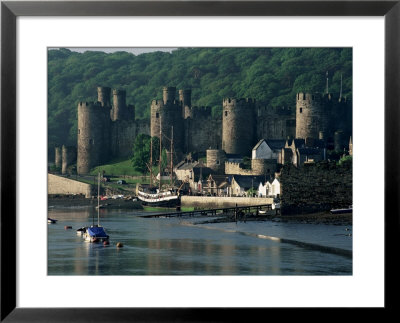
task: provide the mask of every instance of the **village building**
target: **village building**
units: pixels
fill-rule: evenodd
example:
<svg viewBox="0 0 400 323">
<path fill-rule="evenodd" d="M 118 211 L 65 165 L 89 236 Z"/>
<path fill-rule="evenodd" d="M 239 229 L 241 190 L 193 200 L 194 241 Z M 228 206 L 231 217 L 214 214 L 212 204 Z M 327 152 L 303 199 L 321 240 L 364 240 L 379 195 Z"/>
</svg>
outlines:
<svg viewBox="0 0 400 323">
<path fill-rule="evenodd" d="M 232 178 L 230 188 L 230 196 L 246 196 L 248 191 L 252 189 L 255 191 L 257 191 L 260 182 L 264 181 L 264 176 L 255 176 L 237 175 L 233 175 Z"/>
<path fill-rule="evenodd" d="M 264 185 L 261 181 L 258 188 L 258 196 L 261 197 L 275 197 L 275 198 L 280 196 L 280 191 L 281 189 L 279 180 L 276 177 L 272 182 L 266 181 Z"/>
<path fill-rule="evenodd" d="M 191 194 L 201 194 L 203 191 L 203 187 L 207 186 L 207 179 L 210 174 L 216 173 L 210 168 L 205 166 L 202 161 L 197 161 L 190 159 L 186 159 L 178 163 L 174 169 L 176 175 L 176 179 L 182 183 L 185 182 L 188 190 Z"/>
<path fill-rule="evenodd" d="M 229 177 L 225 175 L 210 174 L 207 180 L 207 186 L 202 189 L 208 194 L 206 195 L 217 196 L 228 196 L 228 192 L 230 184 L 229 183 Z"/>
<path fill-rule="evenodd" d="M 274 159 L 278 160 L 281 149 L 285 146 L 286 140 L 272 139 L 269 140 L 261 139 L 252 150 L 252 159 Z"/>
<path fill-rule="evenodd" d="M 287 164 L 291 163 L 297 167 L 304 165 L 304 163 L 317 162 L 321 161 L 326 159 L 326 151 L 325 144 L 323 140 L 319 140 L 308 138 L 306 139 L 297 139 L 287 140 L 284 147 L 281 150 L 279 158 L 282 164 Z"/>
</svg>

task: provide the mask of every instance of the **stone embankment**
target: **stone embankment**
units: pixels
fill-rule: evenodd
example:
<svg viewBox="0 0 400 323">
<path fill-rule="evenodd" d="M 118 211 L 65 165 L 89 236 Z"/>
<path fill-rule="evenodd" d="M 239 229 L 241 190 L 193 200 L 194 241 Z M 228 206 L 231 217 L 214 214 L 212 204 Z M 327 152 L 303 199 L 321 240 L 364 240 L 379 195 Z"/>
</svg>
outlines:
<svg viewBox="0 0 400 323">
<path fill-rule="evenodd" d="M 271 204 L 273 203 L 273 198 L 265 198 L 243 197 L 229 197 L 209 196 L 181 196 L 181 206 L 186 207 L 214 208 L 232 207 L 239 206 L 247 206 Z"/>
<path fill-rule="evenodd" d="M 84 195 L 86 197 L 92 197 L 94 189 L 93 185 L 84 183 L 71 179 L 51 174 L 48 174 L 48 194 L 61 194 L 65 195 L 80 194 Z"/>
<path fill-rule="evenodd" d="M 282 168 L 280 177 L 281 189 L 281 201 L 282 215 L 303 214 L 309 214 L 328 211 L 334 208 L 348 208 L 352 203 L 352 164 L 351 162 L 338 165 L 334 162 L 322 162 L 314 164 L 304 164 L 304 166 L 299 168 L 292 165 L 286 165 Z"/>
</svg>

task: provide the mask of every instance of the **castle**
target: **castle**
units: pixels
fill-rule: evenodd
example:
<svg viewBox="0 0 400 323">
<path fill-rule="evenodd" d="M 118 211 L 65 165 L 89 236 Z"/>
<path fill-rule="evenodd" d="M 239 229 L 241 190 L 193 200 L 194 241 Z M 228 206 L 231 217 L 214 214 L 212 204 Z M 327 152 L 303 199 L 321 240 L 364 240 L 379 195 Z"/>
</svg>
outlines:
<svg viewBox="0 0 400 323">
<path fill-rule="evenodd" d="M 161 133 L 172 141 L 176 161 L 180 161 L 185 154 L 192 152 L 207 152 L 207 160 L 210 168 L 220 170 L 228 157 L 249 155 L 251 150 L 260 139 L 312 138 L 334 143 L 336 148 L 343 150 L 344 143 L 351 136 L 352 128 L 351 103 L 340 97 L 335 100 L 332 94 L 302 93 L 296 94 L 296 111 L 289 108 L 270 108 L 267 104 L 251 99 L 224 98 L 222 102 L 222 114 L 218 118 L 211 116 L 211 107 L 199 107 L 191 105 L 191 89 L 181 89 L 177 99 L 175 87 L 163 87 L 163 100 L 153 100 L 150 107 L 151 111 L 150 124 L 142 120 L 135 120 L 135 107 L 126 103 L 126 91 L 113 89 L 113 101 L 111 105 L 111 89 L 107 87 L 98 87 L 98 102 L 79 102 L 78 110 L 77 174 L 88 174 L 93 167 L 103 164 L 116 157 L 127 157 L 131 155 L 134 141 L 137 135 L 141 133 L 159 137 Z M 169 150 L 170 144 L 164 142 L 165 147 Z"/>
</svg>

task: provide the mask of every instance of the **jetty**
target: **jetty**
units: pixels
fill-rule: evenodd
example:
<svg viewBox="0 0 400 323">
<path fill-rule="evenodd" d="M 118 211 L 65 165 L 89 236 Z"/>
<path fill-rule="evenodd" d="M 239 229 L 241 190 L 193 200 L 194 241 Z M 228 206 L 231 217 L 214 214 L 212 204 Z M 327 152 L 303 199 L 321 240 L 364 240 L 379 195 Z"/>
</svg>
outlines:
<svg viewBox="0 0 400 323">
<path fill-rule="evenodd" d="M 235 215 L 252 213 L 253 214 L 259 214 L 261 215 L 260 211 L 272 211 L 272 204 L 263 204 L 265 205 L 240 206 L 220 208 L 204 209 L 199 209 L 191 211 L 181 211 L 167 212 L 155 214 L 141 215 L 140 217 L 146 218 L 169 217 L 178 217 L 187 216 L 191 217 L 196 216 L 222 216 L 231 214 Z M 278 209 L 275 209 L 275 213 L 279 211 Z"/>
</svg>

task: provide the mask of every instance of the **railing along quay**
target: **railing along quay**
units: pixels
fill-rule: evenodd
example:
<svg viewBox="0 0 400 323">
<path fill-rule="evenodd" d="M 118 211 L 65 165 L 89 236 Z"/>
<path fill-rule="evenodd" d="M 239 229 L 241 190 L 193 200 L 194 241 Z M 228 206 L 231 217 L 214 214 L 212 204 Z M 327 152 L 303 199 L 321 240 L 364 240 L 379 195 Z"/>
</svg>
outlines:
<svg viewBox="0 0 400 323">
<path fill-rule="evenodd" d="M 272 204 L 266 204 L 262 205 L 244 206 L 229 207 L 225 208 L 203 209 L 196 210 L 190 211 L 178 211 L 166 213 L 152 214 L 146 215 L 142 215 L 139 217 L 147 218 L 160 217 L 193 216 L 197 215 L 204 216 L 215 216 L 222 213 L 222 215 L 231 213 L 237 213 L 241 211 L 249 213 L 253 210 L 257 212 L 261 210 L 265 210 L 267 211 L 272 210 Z"/>
</svg>

